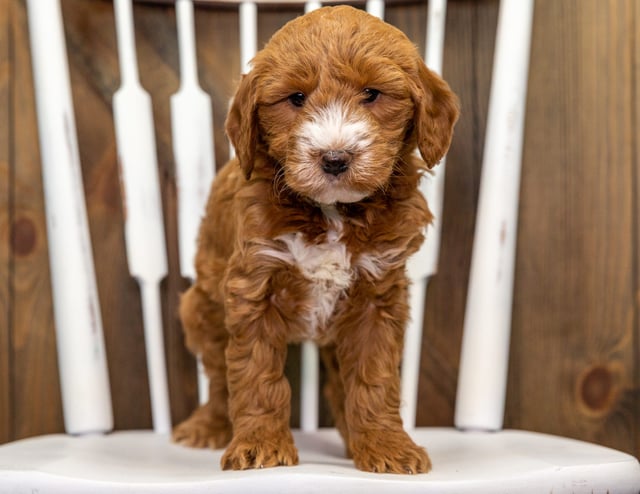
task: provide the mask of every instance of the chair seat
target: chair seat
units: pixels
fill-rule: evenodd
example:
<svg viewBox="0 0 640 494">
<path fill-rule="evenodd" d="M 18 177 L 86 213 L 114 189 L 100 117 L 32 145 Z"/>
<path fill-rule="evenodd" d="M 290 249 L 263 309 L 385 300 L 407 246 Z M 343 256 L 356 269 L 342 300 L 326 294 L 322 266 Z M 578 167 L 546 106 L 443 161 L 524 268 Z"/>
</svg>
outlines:
<svg viewBox="0 0 640 494">
<path fill-rule="evenodd" d="M 167 437 L 148 431 L 117 432 L 108 435 L 75 437 L 61 434 L 21 440 L 0 447 L 0 492 L 13 494 L 39 492 L 50 494 L 109 493 L 199 493 L 224 492 L 237 493 L 260 492 L 365 492 L 369 494 L 387 492 L 456 493 L 493 494 L 497 492 L 612 493 L 639 493 L 640 489 L 640 466 L 634 457 L 608 448 L 574 440 L 534 433 L 508 430 L 495 433 L 462 432 L 444 428 L 422 428 L 413 431 L 412 436 L 420 444 L 427 445 L 435 468 L 430 474 L 411 476 L 367 473 L 356 470 L 350 460 L 344 458 L 342 441 L 334 429 L 324 429 L 314 433 L 294 432 L 300 456 L 299 466 L 237 472 L 220 471 L 219 462 L 222 451 L 194 450 L 172 444 Z"/>
</svg>

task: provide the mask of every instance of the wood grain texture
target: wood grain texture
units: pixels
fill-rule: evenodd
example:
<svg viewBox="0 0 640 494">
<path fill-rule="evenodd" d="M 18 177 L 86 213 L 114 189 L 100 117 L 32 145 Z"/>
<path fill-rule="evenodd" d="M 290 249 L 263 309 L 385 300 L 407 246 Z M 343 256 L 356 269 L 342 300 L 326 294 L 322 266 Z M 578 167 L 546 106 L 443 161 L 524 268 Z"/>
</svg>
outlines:
<svg viewBox="0 0 640 494">
<path fill-rule="evenodd" d="M 635 390 L 633 402 L 631 406 L 635 411 L 636 420 L 635 425 L 635 447 L 634 454 L 640 458 L 640 433 L 639 429 L 640 415 L 640 140 L 634 137 L 633 142 L 632 169 L 633 173 L 633 204 L 632 202 L 634 220 L 633 229 L 634 277 L 634 321 L 633 325 L 634 337 L 631 343 L 634 352 L 633 359 L 633 365 L 630 370 L 634 375 Z M 637 136 L 640 131 L 640 36 L 637 31 L 640 27 L 640 5 L 636 2 L 631 2 L 631 16 L 634 28 L 633 44 L 633 60 L 631 76 L 632 92 L 632 108 L 633 114 L 632 131 Z"/>
<path fill-rule="evenodd" d="M 637 364 L 633 356 L 638 343 L 635 265 L 638 253 L 633 240 L 634 218 L 635 141 L 638 133 L 631 103 L 636 96 L 631 70 L 633 66 L 635 21 L 632 14 L 632 1 L 601 2 L 595 1 L 539 1 L 536 5 L 524 153 L 513 324 L 513 336 L 507 425 L 583 438 L 635 453 L 639 431 Z"/>
<path fill-rule="evenodd" d="M 13 179 L 12 208 L 12 267 L 11 287 L 12 295 L 12 320 L 11 337 L 13 393 L 12 407 L 13 437 L 18 438 L 62 430 L 62 416 L 55 343 L 43 194 L 33 85 L 25 3 L 12 0 L 11 12 L 13 41 L 12 46 L 13 77 L 15 81 L 13 87 L 11 125 L 13 132 L 13 153 L 11 166 Z"/>
<path fill-rule="evenodd" d="M 635 0 L 538 0 L 536 4 L 524 155 L 509 387 L 505 425 L 590 440 L 640 455 L 640 320 L 639 316 L 640 270 L 639 132 L 640 8 Z M 0 441 L 62 429 L 51 306 L 39 160 L 24 0 L 0 0 L 0 27 L 9 22 L 11 28 L 0 32 L 0 238 L 3 242 L 9 228 L 20 234 L 0 247 L 0 305 L 12 295 L 7 317 L 0 320 Z M 111 101 L 120 81 L 111 1 L 62 0 L 83 175 L 106 340 L 117 430 L 151 426 L 139 289 L 127 271 Z M 462 114 L 447 161 L 442 245 L 439 271 L 428 286 L 417 424 L 451 426 L 483 145 L 499 0 L 449 2 L 445 45 L 444 76 L 461 98 Z M 163 311 L 173 422 L 183 419 L 196 404 L 194 361 L 184 348 L 177 312 L 178 295 L 187 285 L 178 275 L 175 175 L 170 130 L 169 98 L 179 87 L 175 13 L 171 3 L 137 2 L 134 11 L 141 82 L 152 97 L 171 275 L 162 283 Z M 200 83 L 212 99 L 217 167 L 227 160 L 229 148 L 223 129 L 226 112 L 239 77 L 238 14 L 234 8 L 197 4 L 195 17 Z M 386 20 L 406 31 L 423 51 L 427 3 L 406 1 L 387 4 Z M 260 7 L 259 46 L 282 24 L 301 13 L 301 6 Z M 297 421 L 299 354 L 292 346 L 286 370 L 294 388 L 294 425 Z M 321 424 L 332 424 L 325 403 L 321 403 Z"/>
<path fill-rule="evenodd" d="M 216 165 L 219 169 L 229 158 L 229 145 L 224 130 L 224 123 L 229 105 L 239 79 L 240 69 L 240 62 L 237 47 L 239 43 L 239 18 L 237 10 L 231 9 L 223 9 L 197 8 L 195 18 L 196 44 L 199 73 L 199 81 L 202 89 L 210 95 L 212 102 L 215 155 Z"/>
<path fill-rule="evenodd" d="M 11 231 L 10 196 L 10 141 L 11 137 L 10 112 L 11 85 L 10 16 L 10 5 L 9 0 L 0 0 L 0 443 L 9 441 L 12 437 L 11 410 L 12 397 L 11 366 L 11 312 L 12 308 L 10 287 L 11 277 L 11 260 L 10 253 Z"/>
</svg>

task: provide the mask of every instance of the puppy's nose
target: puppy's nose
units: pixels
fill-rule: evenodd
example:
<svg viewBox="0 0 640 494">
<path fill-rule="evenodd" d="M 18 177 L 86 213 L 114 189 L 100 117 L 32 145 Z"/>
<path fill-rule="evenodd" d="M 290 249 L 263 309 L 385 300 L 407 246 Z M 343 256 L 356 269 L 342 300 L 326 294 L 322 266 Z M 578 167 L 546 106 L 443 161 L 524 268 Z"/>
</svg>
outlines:
<svg viewBox="0 0 640 494">
<path fill-rule="evenodd" d="M 337 176 L 343 173 L 347 170 L 353 156 L 348 151 L 342 150 L 329 150 L 322 155 L 322 168 L 324 172 Z"/>
</svg>

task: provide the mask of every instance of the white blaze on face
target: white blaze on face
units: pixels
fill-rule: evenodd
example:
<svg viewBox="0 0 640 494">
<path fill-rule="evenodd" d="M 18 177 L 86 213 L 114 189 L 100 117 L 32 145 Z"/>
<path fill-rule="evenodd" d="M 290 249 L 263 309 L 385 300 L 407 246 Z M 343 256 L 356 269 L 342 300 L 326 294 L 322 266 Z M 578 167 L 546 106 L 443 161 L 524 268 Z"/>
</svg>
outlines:
<svg viewBox="0 0 640 494">
<path fill-rule="evenodd" d="M 296 150 L 297 166 L 293 172 L 295 181 L 305 190 L 312 190 L 311 198 L 322 204 L 347 203 L 356 202 L 364 198 L 367 194 L 361 190 L 356 190 L 350 185 L 354 176 L 363 171 L 369 158 L 368 150 L 373 142 L 371 130 L 367 121 L 350 113 L 344 105 L 337 101 L 315 112 L 309 120 L 302 124 L 296 135 Z M 349 166 L 349 170 L 338 176 L 325 173 L 322 169 L 322 154 L 331 151 L 345 151 L 354 157 Z"/>
<path fill-rule="evenodd" d="M 301 147 L 306 148 L 312 152 L 335 150 L 344 150 L 354 154 L 363 152 L 371 143 L 370 130 L 366 122 L 349 114 L 344 106 L 336 101 L 321 110 L 302 126 L 300 133 L 301 138 L 300 143 Z"/>
</svg>

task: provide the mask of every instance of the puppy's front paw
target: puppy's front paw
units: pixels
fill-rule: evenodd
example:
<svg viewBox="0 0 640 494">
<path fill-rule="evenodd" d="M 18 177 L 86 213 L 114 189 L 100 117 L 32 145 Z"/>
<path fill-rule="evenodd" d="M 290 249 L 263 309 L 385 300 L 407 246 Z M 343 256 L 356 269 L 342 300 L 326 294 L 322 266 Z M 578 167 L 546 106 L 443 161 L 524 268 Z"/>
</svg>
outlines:
<svg viewBox="0 0 640 494">
<path fill-rule="evenodd" d="M 217 449 L 226 446 L 229 442 L 231 438 L 231 426 L 228 419 L 211 417 L 206 407 L 200 407 L 187 419 L 175 427 L 172 434 L 172 438 L 175 443 L 188 447 Z"/>
<path fill-rule="evenodd" d="M 289 430 L 276 432 L 255 431 L 245 434 L 237 434 L 233 439 L 221 459 L 221 465 L 224 470 L 242 470 L 246 469 L 296 465 L 298 461 L 298 453 Z"/>
<path fill-rule="evenodd" d="M 390 473 L 409 474 L 426 473 L 431 470 L 431 461 L 424 448 L 417 446 L 404 431 L 382 432 L 376 431 L 359 434 L 358 440 L 353 442 L 351 447 L 355 466 L 361 470 L 379 473 Z"/>
</svg>

